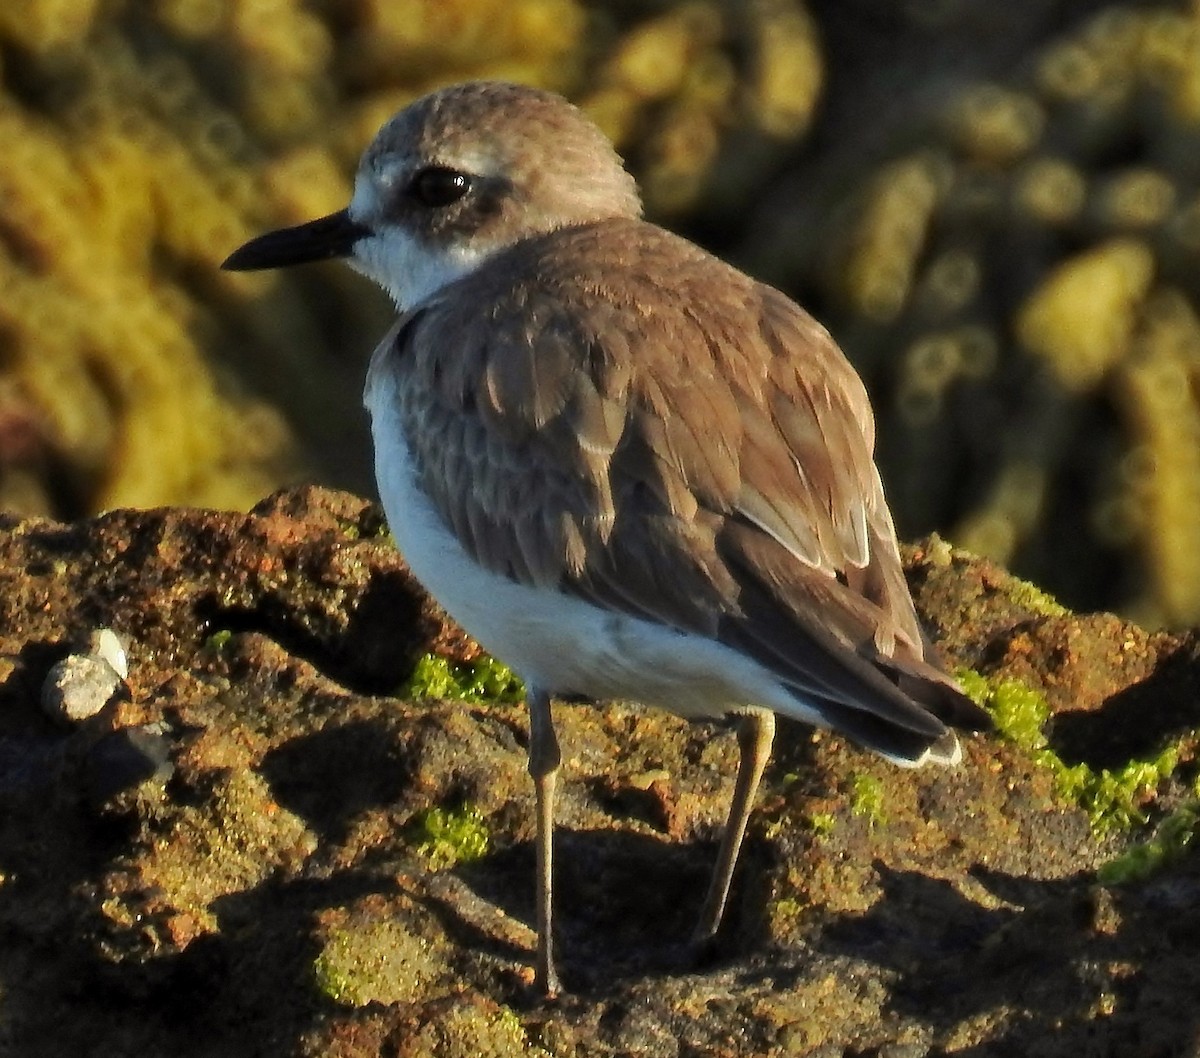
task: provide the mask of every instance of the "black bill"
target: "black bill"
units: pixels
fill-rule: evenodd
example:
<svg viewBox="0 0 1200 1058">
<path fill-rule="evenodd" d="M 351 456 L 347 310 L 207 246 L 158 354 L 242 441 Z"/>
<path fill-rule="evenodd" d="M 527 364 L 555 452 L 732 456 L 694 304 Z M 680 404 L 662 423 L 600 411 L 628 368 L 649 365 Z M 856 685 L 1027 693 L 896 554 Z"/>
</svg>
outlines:
<svg viewBox="0 0 1200 1058">
<path fill-rule="evenodd" d="M 343 209 L 331 215 L 299 225 L 270 232 L 251 240 L 232 253 L 220 266 L 227 270 L 259 270 L 348 256 L 357 241 L 371 233 L 369 229 L 351 220 L 347 210 Z"/>
</svg>

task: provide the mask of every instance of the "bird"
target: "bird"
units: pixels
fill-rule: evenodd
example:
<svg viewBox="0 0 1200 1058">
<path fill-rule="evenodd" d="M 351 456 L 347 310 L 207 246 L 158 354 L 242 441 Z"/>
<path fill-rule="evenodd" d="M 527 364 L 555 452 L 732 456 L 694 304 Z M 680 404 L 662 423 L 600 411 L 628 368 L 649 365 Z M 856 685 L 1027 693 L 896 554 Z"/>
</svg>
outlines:
<svg viewBox="0 0 1200 1058">
<path fill-rule="evenodd" d="M 438 89 L 413 101 L 385 124 L 361 157 L 349 206 L 326 217 L 259 235 L 229 255 L 224 269 L 255 270 L 339 258 L 380 285 L 394 299 L 398 317 L 372 355 L 365 385 L 379 494 L 396 544 L 415 576 L 458 624 L 524 680 L 529 718 L 528 765 L 535 792 L 536 989 L 550 997 L 562 990 L 551 939 L 554 801 L 562 755 L 551 713 L 554 699 L 639 702 L 695 720 L 728 719 L 736 723 L 739 761 L 729 813 L 692 940 L 701 949 L 716 938 L 757 789 L 770 755 L 777 715 L 838 732 L 900 765 L 957 764 L 962 753 L 956 731 L 986 731 L 991 721 L 947 672 L 917 618 L 874 454 L 874 420 L 864 383 L 824 327 L 788 297 L 643 217 L 639 190 L 611 142 L 583 111 L 552 91 L 498 81 L 472 81 Z"/>
</svg>

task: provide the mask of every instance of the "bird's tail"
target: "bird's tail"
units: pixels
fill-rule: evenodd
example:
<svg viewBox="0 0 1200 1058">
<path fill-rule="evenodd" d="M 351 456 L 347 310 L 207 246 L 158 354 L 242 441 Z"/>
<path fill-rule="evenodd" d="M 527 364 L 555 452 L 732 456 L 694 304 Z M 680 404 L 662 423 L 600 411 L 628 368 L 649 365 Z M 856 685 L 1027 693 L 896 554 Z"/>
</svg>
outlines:
<svg viewBox="0 0 1200 1058">
<path fill-rule="evenodd" d="M 920 707 L 934 722 L 924 730 L 917 731 L 870 711 L 831 701 L 821 703 L 821 710 L 831 727 L 844 733 L 857 743 L 904 767 L 918 767 L 926 764 L 955 765 L 961 758 L 961 746 L 955 731 L 982 732 L 991 730 L 994 726 L 990 714 L 971 701 L 952 678 L 928 663 L 899 662 L 890 659 L 878 666 L 905 696 Z"/>
</svg>

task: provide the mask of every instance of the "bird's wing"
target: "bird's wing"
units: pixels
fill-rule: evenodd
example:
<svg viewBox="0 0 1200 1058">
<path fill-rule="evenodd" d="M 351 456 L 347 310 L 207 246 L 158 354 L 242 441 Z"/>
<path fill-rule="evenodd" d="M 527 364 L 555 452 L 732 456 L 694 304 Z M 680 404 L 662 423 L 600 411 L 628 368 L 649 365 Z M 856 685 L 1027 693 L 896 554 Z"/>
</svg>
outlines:
<svg viewBox="0 0 1200 1058">
<path fill-rule="evenodd" d="M 605 288 L 603 264 L 565 289 L 538 277 L 556 273 L 544 263 L 522 270 L 527 282 L 484 275 L 472 297 L 492 308 L 468 320 L 434 304 L 402 329 L 389 368 L 404 371 L 409 440 L 432 500 L 470 553 L 487 568 L 523 582 L 556 589 L 675 628 L 707 635 L 747 653 L 809 699 L 867 713 L 930 739 L 946 733 L 942 721 L 978 726 L 980 719 L 939 669 L 929 663 L 899 562 L 895 534 L 872 457 L 873 425 L 867 397 L 857 376 L 823 328 L 788 299 L 684 243 L 642 224 L 634 260 L 622 260 L 620 289 Z"/>
</svg>

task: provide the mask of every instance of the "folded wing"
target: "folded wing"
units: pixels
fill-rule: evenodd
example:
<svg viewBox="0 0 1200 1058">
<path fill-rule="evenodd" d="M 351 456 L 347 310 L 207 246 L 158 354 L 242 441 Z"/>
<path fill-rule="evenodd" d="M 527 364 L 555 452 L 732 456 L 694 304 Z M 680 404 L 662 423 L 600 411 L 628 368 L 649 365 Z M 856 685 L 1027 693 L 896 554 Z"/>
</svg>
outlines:
<svg viewBox="0 0 1200 1058">
<path fill-rule="evenodd" d="M 411 417 L 437 417 L 437 429 L 410 431 L 410 438 L 455 436 L 459 442 L 417 452 L 427 488 L 470 552 L 492 570 L 685 631 L 705 634 L 754 658 L 837 728 L 901 761 L 957 753 L 951 727 L 985 729 L 990 721 L 946 676 L 919 628 L 899 559 L 895 533 L 873 458 L 873 420 L 862 383 L 823 328 L 788 299 L 658 229 L 631 220 L 623 243 L 582 228 L 574 237 L 586 245 L 565 247 L 566 237 L 516 249 L 504 269 L 482 269 L 470 278 L 481 303 L 497 306 L 476 324 L 448 318 L 435 304 L 401 334 L 394 364 L 416 379 Z M 562 270 L 536 258 L 563 251 L 592 267 L 563 289 Z M 605 287 L 609 271 L 622 276 L 620 290 Z M 667 260 L 671 268 L 669 294 L 659 283 Z M 622 260 L 604 260 L 612 245 L 622 245 Z M 554 289 L 538 277 L 558 275 Z"/>
</svg>

